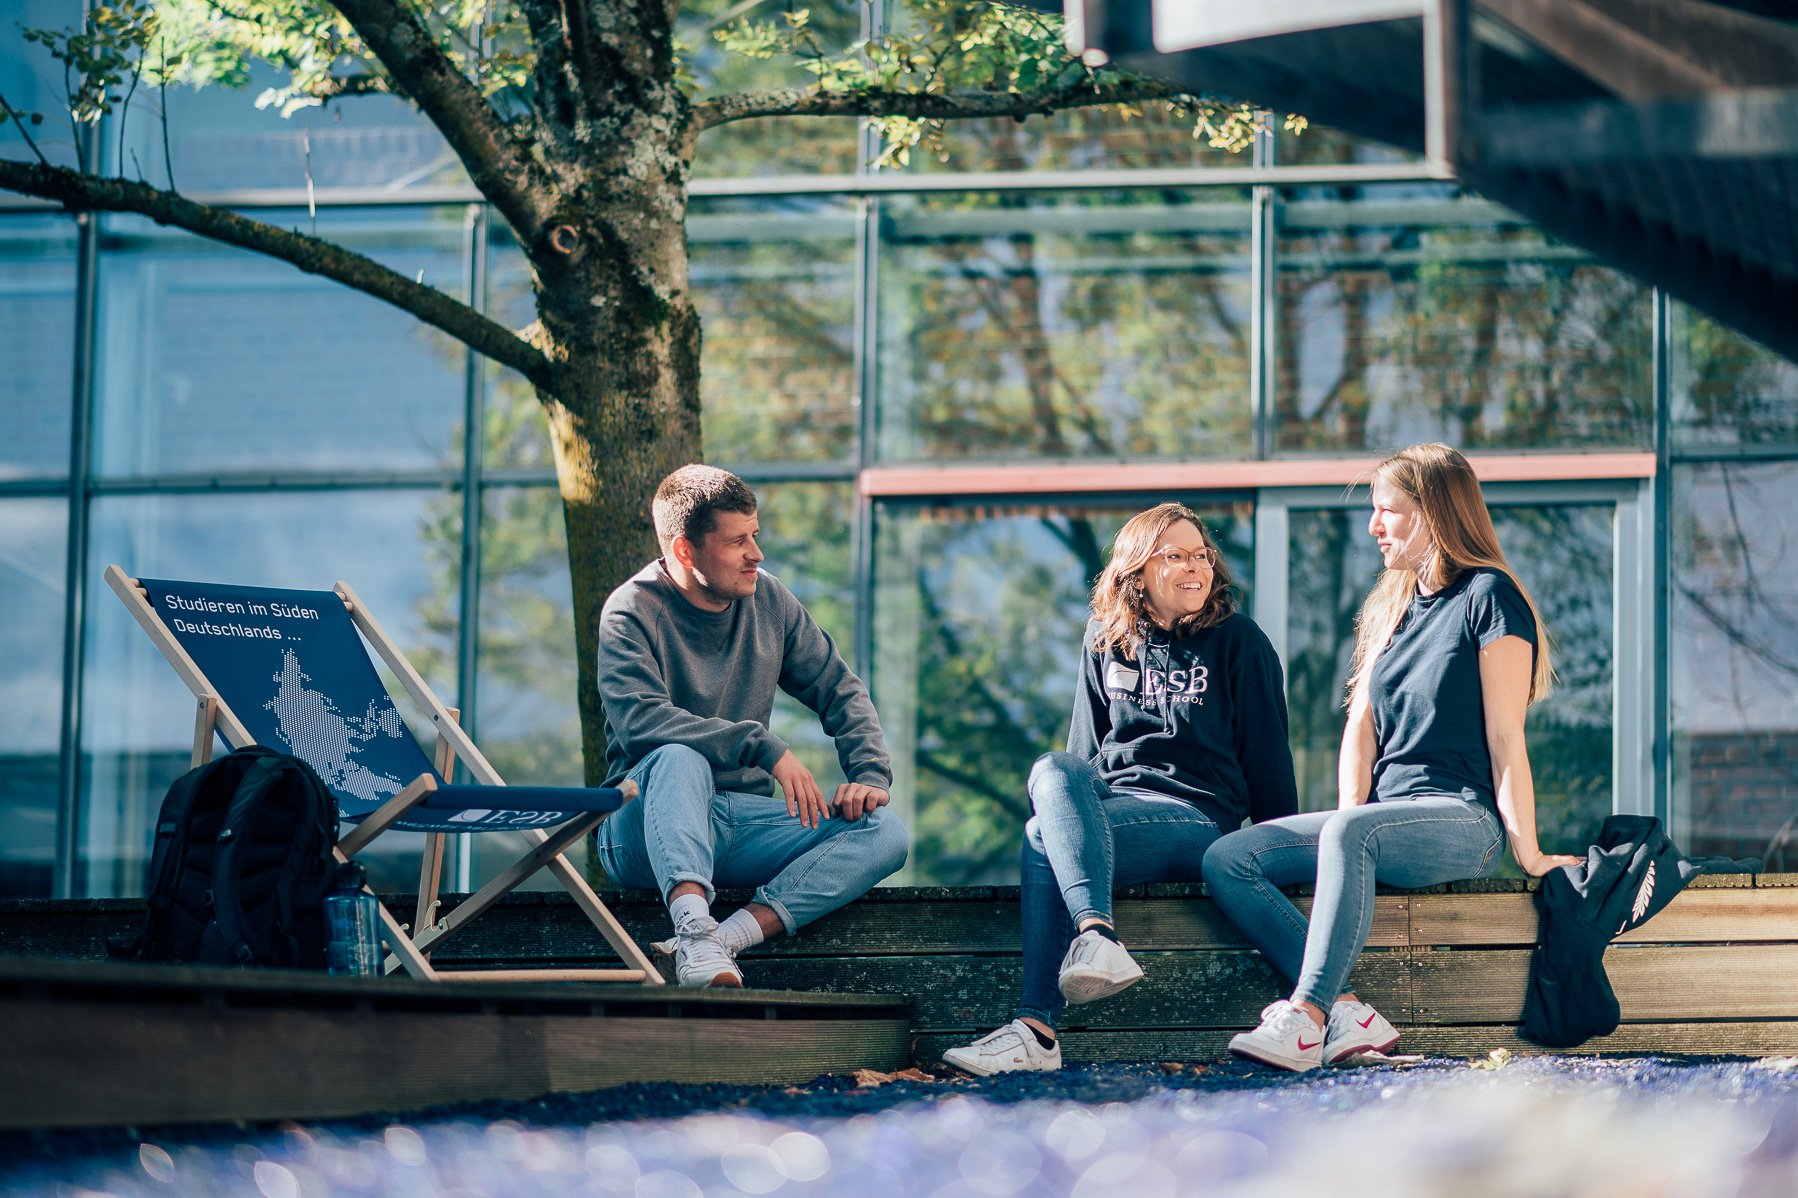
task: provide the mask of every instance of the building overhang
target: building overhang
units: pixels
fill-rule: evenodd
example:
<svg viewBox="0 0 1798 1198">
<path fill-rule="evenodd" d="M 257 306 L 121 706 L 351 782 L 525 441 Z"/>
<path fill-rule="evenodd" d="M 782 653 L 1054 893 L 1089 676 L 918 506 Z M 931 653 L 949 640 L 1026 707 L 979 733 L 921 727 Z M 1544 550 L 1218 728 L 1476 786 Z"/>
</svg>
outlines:
<svg viewBox="0 0 1798 1198">
<path fill-rule="evenodd" d="M 1798 11 L 1780 0 L 1259 0 L 1066 0 L 1070 43 L 1090 61 L 1172 78 L 1196 92 L 1257 103 L 1415 152 L 1489 198 L 1789 357 L 1798 358 Z"/>
</svg>

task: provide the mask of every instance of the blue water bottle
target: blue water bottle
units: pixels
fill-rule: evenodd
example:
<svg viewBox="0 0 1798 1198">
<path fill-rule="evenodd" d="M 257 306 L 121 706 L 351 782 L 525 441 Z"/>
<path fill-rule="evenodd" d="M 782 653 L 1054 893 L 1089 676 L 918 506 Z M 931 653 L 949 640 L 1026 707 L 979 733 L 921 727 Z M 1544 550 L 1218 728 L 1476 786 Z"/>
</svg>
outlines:
<svg viewBox="0 0 1798 1198">
<path fill-rule="evenodd" d="M 377 899 L 366 889 L 366 871 L 360 863 L 344 862 L 338 865 L 333 889 L 327 896 L 324 904 L 328 938 L 327 953 L 328 972 L 332 974 L 373 977 L 379 975 L 382 959 Z"/>
</svg>

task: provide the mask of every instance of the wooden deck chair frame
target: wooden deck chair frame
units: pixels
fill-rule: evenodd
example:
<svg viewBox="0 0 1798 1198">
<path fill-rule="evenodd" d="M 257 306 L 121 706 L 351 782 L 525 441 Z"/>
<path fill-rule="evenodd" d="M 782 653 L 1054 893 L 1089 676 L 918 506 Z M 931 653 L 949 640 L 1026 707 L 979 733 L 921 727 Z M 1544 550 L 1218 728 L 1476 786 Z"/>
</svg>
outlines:
<svg viewBox="0 0 1798 1198">
<path fill-rule="evenodd" d="M 402 968 L 413 978 L 430 981 L 596 981 L 665 984 L 665 979 L 564 854 L 606 817 L 588 812 L 551 831 L 524 828 L 520 833 L 534 843 L 530 851 L 439 920 L 435 919 L 447 833 L 427 833 L 412 934 L 382 903 L 379 914 L 392 952 L 384 961 L 385 974 Z M 473 920 L 538 870 L 548 868 L 625 963 L 626 969 L 440 971 L 431 965 L 426 951 Z M 105 580 L 197 699 L 192 759 L 195 767 L 210 760 L 217 733 L 235 750 L 255 741 L 159 616 L 141 585 L 116 564 L 105 570 Z M 332 589 L 343 602 L 353 623 L 416 704 L 428 712 L 437 738 L 433 763 L 445 777 L 458 760 L 478 783 L 491 786 L 507 785 L 459 725 L 459 713 L 439 700 L 346 582 L 338 581 Z M 336 850 L 339 860 L 348 861 L 438 788 L 436 779 L 427 773 L 421 775 L 341 837 Z M 635 794 L 635 784 L 626 779 L 627 797 Z"/>
</svg>

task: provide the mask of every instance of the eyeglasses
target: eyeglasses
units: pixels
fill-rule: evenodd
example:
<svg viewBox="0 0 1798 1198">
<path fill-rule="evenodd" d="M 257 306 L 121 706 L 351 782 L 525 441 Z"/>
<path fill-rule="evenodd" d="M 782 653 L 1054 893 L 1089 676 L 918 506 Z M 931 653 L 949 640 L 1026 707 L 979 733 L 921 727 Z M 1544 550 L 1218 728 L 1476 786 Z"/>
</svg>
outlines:
<svg viewBox="0 0 1798 1198">
<path fill-rule="evenodd" d="M 1182 549 L 1167 549 L 1157 555 L 1168 568 L 1179 570 L 1190 564 L 1202 567 L 1214 567 L 1217 562 L 1217 552 L 1207 546 L 1190 552 Z"/>
</svg>

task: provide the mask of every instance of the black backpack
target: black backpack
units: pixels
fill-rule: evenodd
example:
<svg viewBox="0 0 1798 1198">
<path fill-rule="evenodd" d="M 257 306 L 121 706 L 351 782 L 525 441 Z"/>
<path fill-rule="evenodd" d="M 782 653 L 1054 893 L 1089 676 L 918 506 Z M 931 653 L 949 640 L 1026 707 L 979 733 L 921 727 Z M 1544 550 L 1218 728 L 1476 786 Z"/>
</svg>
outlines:
<svg viewBox="0 0 1798 1198">
<path fill-rule="evenodd" d="M 334 881 L 337 819 L 334 798 L 314 770 L 300 759 L 253 744 L 192 770 L 173 782 L 159 812 L 152 856 L 146 874 L 147 907 L 143 931 L 131 945 L 110 945 L 114 957 L 223 964 L 324 968 L 326 945 L 323 903 Z"/>
</svg>

